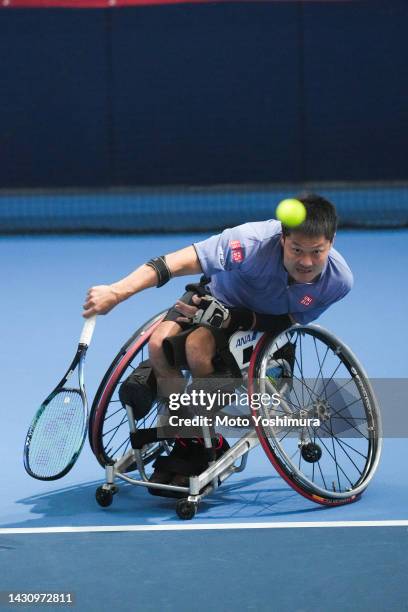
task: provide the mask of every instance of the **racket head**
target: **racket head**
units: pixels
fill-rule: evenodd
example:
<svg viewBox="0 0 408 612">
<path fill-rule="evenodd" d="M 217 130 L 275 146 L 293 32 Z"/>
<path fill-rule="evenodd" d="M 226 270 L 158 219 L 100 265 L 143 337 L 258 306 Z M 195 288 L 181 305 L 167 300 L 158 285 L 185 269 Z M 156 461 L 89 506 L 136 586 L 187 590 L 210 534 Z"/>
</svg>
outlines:
<svg viewBox="0 0 408 612">
<path fill-rule="evenodd" d="M 27 432 L 24 448 L 24 466 L 29 475 L 40 480 L 55 480 L 67 474 L 76 462 L 84 443 L 87 427 L 87 408 L 85 395 L 80 389 L 56 388 L 42 404 L 36 414 Z"/>
</svg>

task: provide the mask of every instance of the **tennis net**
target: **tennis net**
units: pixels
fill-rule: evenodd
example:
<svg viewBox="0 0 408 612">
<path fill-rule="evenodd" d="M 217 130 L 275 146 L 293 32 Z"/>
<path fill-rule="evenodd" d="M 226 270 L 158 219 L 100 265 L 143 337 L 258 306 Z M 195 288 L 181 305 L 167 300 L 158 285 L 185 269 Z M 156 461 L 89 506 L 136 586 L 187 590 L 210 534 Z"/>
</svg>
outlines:
<svg viewBox="0 0 408 612">
<path fill-rule="evenodd" d="M 219 186 L 213 187 L 126 188 L 78 191 L 71 189 L 54 191 L 46 190 L 30 190 L 0 191 L 0 234 L 36 233 L 68 233 L 91 232 L 122 233 L 156 233 L 218 230 L 230 226 L 274 217 L 275 209 L 280 200 L 307 191 L 321 194 L 333 202 L 338 210 L 340 227 L 373 228 L 408 227 L 408 183 L 354 184 L 327 184 Z"/>
</svg>

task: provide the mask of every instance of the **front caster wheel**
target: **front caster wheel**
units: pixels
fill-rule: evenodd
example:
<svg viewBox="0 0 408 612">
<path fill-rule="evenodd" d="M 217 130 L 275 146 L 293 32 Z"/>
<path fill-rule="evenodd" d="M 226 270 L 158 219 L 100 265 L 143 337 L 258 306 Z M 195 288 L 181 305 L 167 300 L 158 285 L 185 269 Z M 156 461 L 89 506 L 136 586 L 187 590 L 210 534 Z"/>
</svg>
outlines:
<svg viewBox="0 0 408 612">
<path fill-rule="evenodd" d="M 191 520 L 195 515 L 197 511 L 198 503 L 192 502 L 187 499 L 180 499 L 176 505 L 176 512 L 179 518 L 183 520 Z"/>
<path fill-rule="evenodd" d="M 110 491 L 105 489 L 101 486 L 96 490 L 95 497 L 98 504 L 103 507 L 107 507 L 111 505 L 113 500 L 113 493 Z"/>
</svg>

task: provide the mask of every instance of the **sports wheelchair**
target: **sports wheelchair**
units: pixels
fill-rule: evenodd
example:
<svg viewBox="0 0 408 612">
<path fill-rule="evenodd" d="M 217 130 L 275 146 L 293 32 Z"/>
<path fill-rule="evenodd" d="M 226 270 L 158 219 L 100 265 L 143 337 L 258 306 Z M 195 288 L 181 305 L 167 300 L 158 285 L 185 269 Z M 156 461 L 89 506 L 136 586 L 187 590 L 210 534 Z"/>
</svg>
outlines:
<svg viewBox="0 0 408 612">
<path fill-rule="evenodd" d="M 135 432 L 155 428 L 160 407 L 154 402 L 149 413 L 141 420 L 135 421 L 131 407 L 123 404 L 119 397 L 119 387 L 135 368 L 147 358 L 147 343 L 167 311 L 158 314 L 137 330 L 120 350 L 100 383 L 92 405 L 89 424 L 89 441 L 97 460 L 106 471 L 106 482 L 96 490 L 96 501 L 103 507 L 109 506 L 118 490 L 117 479 L 139 486 L 158 488 L 177 497 L 176 512 L 181 519 L 190 519 L 195 516 L 200 500 L 218 487 L 233 474 L 244 470 L 250 450 L 260 444 L 275 469 L 292 488 L 309 500 L 327 506 L 337 506 L 357 501 L 368 485 L 379 465 L 382 443 L 380 410 L 366 373 L 351 350 L 331 333 L 317 325 L 295 325 L 275 337 L 263 332 L 237 332 L 231 336 L 229 347 L 242 373 L 242 379 L 238 393 L 246 392 L 250 400 L 246 413 L 250 425 L 236 430 L 234 443 L 219 459 L 211 461 L 205 471 L 189 478 L 189 487 L 150 483 L 146 471 L 155 458 L 170 453 L 171 443 L 164 439 L 154 439 L 140 448 L 132 448 Z M 270 397 L 275 391 L 280 395 L 279 406 L 260 403 L 255 409 L 251 399 L 260 391 Z M 206 448 L 211 449 L 212 443 L 209 428 L 203 426 L 202 435 Z M 282 355 L 282 347 L 289 347 L 293 357 L 290 364 Z M 128 474 L 137 470 L 139 478 Z M 234 413 L 234 405 L 226 410 Z"/>
</svg>

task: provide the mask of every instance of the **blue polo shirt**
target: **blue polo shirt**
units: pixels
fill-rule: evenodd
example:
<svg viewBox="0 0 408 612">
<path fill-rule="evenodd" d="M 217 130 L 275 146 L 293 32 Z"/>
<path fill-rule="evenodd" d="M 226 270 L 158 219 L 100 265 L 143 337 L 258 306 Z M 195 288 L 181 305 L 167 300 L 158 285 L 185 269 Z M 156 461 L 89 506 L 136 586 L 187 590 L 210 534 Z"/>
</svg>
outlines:
<svg viewBox="0 0 408 612">
<path fill-rule="evenodd" d="M 204 275 L 212 278 L 208 288 L 214 296 L 227 306 L 241 306 L 263 314 L 291 314 L 298 323 L 305 324 L 315 320 L 332 304 L 343 298 L 352 289 L 353 277 L 350 269 L 344 259 L 334 248 L 330 249 L 326 265 L 318 278 L 312 283 L 289 283 L 288 275 L 283 264 L 283 251 L 280 242 L 282 231 L 281 222 L 273 220 L 259 222 L 248 223 L 232 228 L 228 228 L 220 234 L 194 244 Z"/>
</svg>

